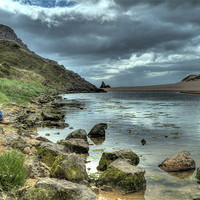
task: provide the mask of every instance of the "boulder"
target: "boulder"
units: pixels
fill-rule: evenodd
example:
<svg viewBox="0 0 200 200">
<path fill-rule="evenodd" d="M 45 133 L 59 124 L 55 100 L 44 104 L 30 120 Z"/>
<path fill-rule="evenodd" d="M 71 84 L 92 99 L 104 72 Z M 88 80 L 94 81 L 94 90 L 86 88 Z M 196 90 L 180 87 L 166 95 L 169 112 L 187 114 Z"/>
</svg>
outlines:
<svg viewBox="0 0 200 200">
<path fill-rule="evenodd" d="M 51 167 L 55 160 L 58 155 L 62 155 L 64 156 L 71 151 L 69 149 L 62 145 L 56 143 L 48 142 L 40 142 L 36 147 L 38 152 L 37 153 L 40 159 L 46 164 L 50 167 Z"/>
<path fill-rule="evenodd" d="M 81 154 L 88 153 L 89 149 L 89 145 L 88 142 L 87 142 L 83 139 L 78 139 L 72 138 L 68 140 L 62 140 L 58 143 L 62 145 L 63 145 L 72 152 L 79 153 Z"/>
<path fill-rule="evenodd" d="M 22 151 L 27 147 L 28 147 L 32 146 L 26 142 L 23 138 L 24 137 L 19 136 L 15 134 L 8 134 L 6 135 L 5 135 L 7 143 L 7 145 L 15 149 L 18 149 Z"/>
<path fill-rule="evenodd" d="M 100 186 L 104 185 L 108 185 L 126 194 L 129 193 L 135 192 L 141 189 L 146 185 L 146 181 L 144 177 L 145 172 L 144 168 L 134 166 L 129 163 L 126 160 L 118 159 L 111 163 L 107 170 L 103 172 L 103 174 L 99 177 L 98 182 L 98 183 Z"/>
<path fill-rule="evenodd" d="M 135 165 L 137 165 L 139 163 L 139 159 L 138 155 L 134 153 L 131 149 L 126 149 L 128 150 L 123 149 L 125 150 L 121 150 L 113 152 L 105 152 L 103 153 L 99 162 L 99 164 L 97 168 L 98 170 L 102 171 L 106 170 L 111 163 L 116 160 L 120 158 L 121 159 L 128 159 L 130 163 L 130 164 Z"/>
<path fill-rule="evenodd" d="M 96 200 L 96 195 L 90 189 L 83 185 L 70 182 L 70 181 L 65 180 L 61 180 L 54 178 L 42 178 L 44 179 L 40 179 L 38 183 L 37 181 L 36 187 L 40 187 L 46 189 L 50 191 L 50 197 L 47 199 L 52 200 L 63 200 L 67 199 L 74 200 Z"/>
<path fill-rule="evenodd" d="M 88 180 L 88 175 L 86 171 L 86 168 L 84 160 L 82 156 L 74 154 L 70 154 L 67 156 L 58 156 L 53 164 L 51 169 L 50 172 L 51 177 L 56 178 L 65 179 L 70 181 L 77 182 L 85 180 Z"/>
<path fill-rule="evenodd" d="M 53 121 L 58 121 L 63 119 L 65 115 L 62 113 L 57 111 L 49 110 L 45 110 L 47 111 L 43 111 L 41 115 L 42 115 L 44 121 L 48 120 Z"/>
<path fill-rule="evenodd" d="M 76 130 L 72 132 L 67 136 L 65 140 L 67 140 L 72 138 L 85 139 L 83 140 L 87 141 L 87 135 L 86 131 L 82 129 L 77 129 L 79 130 Z"/>
<path fill-rule="evenodd" d="M 160 164 L 157 166 L 159 167 L 165 171 L 170 172 L 178 172 L 185 171 L 193 169 L 195 169 L 195 162 L 192 158 L 189 152 L 185 151 L 183 151 L 165 160 Z"/>
<path fill-rule="evenodd" d="M 88 135 L 90 137 L 105 137 L 105 131 L 107 128 L 107 124 L 105 123 L 99 123 L 101 124 L 96 124 L 91 130 Z"/>
<path fill-rule="evenodd" d="M 22 124 L 24 124 L 28 126 L 28 127 L 32 127 L 36 125 L 40 120 L 40 116 L 38 114 L 32 113 L 28 113 L 27 115 L 27 111 L 25 114 L 24 112 L 21 116 L 17 117 L 19 118 L 16 120 Z M 39 125 L 42 123 L 40 122 L 38 125 Z"/>
</svg>

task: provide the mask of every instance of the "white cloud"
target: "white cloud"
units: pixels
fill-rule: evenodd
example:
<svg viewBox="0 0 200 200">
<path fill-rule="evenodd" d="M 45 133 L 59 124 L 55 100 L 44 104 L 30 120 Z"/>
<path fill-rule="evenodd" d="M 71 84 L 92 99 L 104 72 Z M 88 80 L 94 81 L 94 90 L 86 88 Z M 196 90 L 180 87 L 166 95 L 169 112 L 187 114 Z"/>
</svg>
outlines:
<svg viewBox="0 0 200 200">
<path fill-rule="evenodd" d="M 11 0 L 1 0 L 0 3 L 0 8 L 6 11 L 8 11 L 15 14 L 21 14 L 29 17 L 34 20 L 38 19 L 50 25 L 54 25 L 59 24 L 59 18 L 57 21 L 56 17 L 61 17 L 65 19 L 66 20 L 72 19 L 76 20 L 77 17 L 80 17 L 84 19 L 89 20 L 98 19 L 100 23 L 101 22 L 107 21 L 114 20 L 117 15 L 117 13 L 115 9 L 114 10 L 114 5 L 113 1 L 101 0 L 97 2 L 91 1 L 81 1 L 75 5 L 71 7 L 62 7 L 46 8 L 38 6 L 28 5 L 22 4 L 19 2 L 15 2 Z"/>
</svg>

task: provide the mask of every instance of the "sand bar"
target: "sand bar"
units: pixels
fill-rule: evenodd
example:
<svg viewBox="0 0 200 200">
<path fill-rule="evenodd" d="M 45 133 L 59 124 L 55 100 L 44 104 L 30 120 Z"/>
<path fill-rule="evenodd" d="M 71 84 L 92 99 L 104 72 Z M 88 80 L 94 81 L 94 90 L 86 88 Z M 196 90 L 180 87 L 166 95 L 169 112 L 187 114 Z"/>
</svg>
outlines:
<svg viewBox="0 0 200 200">
<path fill-rule="evenodd" d="M 133 91 L 137 92 L 142 91 L 167 91 L 182 92 L 191 93 L 200 94 L 200 80 L 197 80 L 193 81 L 183 81 L 176 83 L 172 84 L 156 85 L 148 86 L 144 86 L 126 87 L 120 87 L 106 88 L 103 90 L 110 91 Z"/>
</svg>

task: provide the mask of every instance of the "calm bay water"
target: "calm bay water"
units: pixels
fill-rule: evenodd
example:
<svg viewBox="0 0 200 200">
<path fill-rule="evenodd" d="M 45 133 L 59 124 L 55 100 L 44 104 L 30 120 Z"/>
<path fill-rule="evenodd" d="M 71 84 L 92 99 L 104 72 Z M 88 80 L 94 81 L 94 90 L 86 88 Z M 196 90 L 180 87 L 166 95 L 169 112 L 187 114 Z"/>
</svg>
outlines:
<svg viewBox="0 0 200 200">
<path fill-rule="evenodd" d="M 75 101 L 81 106 L 63 109 L 66 115 L 66 122 L 70 124 L 74 129 L 67 128 L 62 130 L 60 129 L 38 129 L 39 134 L 43 136 L 47 133 L 50 133 L 49 139 L 55 142 L 64 138 L 72 131 L 80 128 L 85 129 L 88 133 L 94 125 L 98 123 L 108 123 L 108 128 L 106 132 L 106 137 L 104 141 L 93 141 L 89 140 L 90 145 L 91 143 L 89 154 L 87 167 L 92 169 L 88 173 L 96 173 L 96 167 L 103 151 L 115 151 L 121 149 L 131 149 L 140 156 L 140 166 L 144 167 L 146 171 L 147 186 L 145 191 L 121 197 L 123 199 L 144 199 L 148 200 L 165 199 L 191 199 L 200 197 L 200 185 L 196 184 L 195 175 L 196 171 L 192 171 L 187 173 L 170 174 L 163 171 L 157 167 L 159 163 L 168 157 L 185 150 L 190 152 L 196 163 L 197 168 L 200 166 L 200 110 L 200 95 L 187 94 L 164 92 L 111 92 L 99 94 L 73 94 L 61 95 L 68 100 Z M 140 141 L 144 138 L 147 143 L 143 146 Z M 59 136 L 54 133 L 60 132 Z"/>
</svg>

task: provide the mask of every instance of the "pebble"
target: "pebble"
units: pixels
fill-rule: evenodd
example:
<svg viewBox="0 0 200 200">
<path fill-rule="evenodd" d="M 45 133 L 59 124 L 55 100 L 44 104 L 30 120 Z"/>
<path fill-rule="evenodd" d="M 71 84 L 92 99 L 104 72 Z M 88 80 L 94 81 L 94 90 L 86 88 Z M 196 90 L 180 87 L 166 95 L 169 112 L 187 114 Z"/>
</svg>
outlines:
<svg viewBox="0 0 200 200">
<path fill-rule="evenodd" d="M 31 151 L 30 147 L 25 147 L 23 151 L 25 154 L 30 154 L 31 152 Z"/>
</svg>

